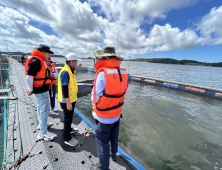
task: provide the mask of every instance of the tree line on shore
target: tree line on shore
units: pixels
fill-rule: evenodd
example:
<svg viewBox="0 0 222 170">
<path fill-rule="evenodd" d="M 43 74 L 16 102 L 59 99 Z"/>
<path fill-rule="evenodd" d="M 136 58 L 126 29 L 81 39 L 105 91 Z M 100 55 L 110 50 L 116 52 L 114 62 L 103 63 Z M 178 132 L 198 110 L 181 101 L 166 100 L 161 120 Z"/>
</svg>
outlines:
<svg viewBox="0 0 222 170">
<path fill-rule="evenodd" d="M 193 60 L 185 60 L 187 59 L 182 60 L 178 60 L 170 58 L 150 58 L 152 59 L 146 58 L 135 58 L 137 59 L 124 60 L 127 61 L 136 61 L 143 62 L 158 63 L 169 64 L 173 64 L 190 65 L 194 65 L 207 66 L 218 67 L 222 67 L 222 62 L 215 63 L 211 63 L 201 62 Z M 19 55 L 31 55 L 31 53 L 15 52 L 0 52 L 2 54 Z M 51 55 L 51 57 L 60 57 L 64 58 L 64 56 L 62 55 Z M 86 59 L 94 59 L 91 57 L 87 57 Z M 86 58 L 83 58 L 81 59 L 85 59 Z"/>
<path fill-rule="evenodd" d="M 139 58 L 135 59 L 131 59 L 126 61 L 137 61 L 144 62 L 157 63 L 172 64 L 176 64 L 189 65 L 193 65 L 208 66 L 218 67 L 222 67 L 222 62 L 215 63 L 211 63 L 201 62 L 193 60 L 178 60 L 170 58 L 156 58 L 146 59 L 142 58 Z"/>
</svg>

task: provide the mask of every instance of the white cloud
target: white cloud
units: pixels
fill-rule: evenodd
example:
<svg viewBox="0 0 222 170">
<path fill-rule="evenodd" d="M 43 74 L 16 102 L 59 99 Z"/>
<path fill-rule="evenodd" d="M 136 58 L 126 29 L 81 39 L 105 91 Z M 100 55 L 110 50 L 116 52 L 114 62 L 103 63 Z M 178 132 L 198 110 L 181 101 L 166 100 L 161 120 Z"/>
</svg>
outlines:
<svg viewBox="0 0 222 170">
<path fill-rule="evenodd" d="M 60 5 L 61 1 L 56 1 L 58 6 L 48 5 L 49 1 L 37 2 L 37 4 L 32 3 L 24 1 L 19 3 L 26 5 L 18 5 L 5 1 L 6 5 L 13 7 L 18 7 L 17 11 L 11 8 L 5 7 L 0 6 L 0 18 L 2 22 L 0 29 L 0 35 L 2 39 L 7 39 L 12 51 L 20 51 L 29 52 L 40 43 L 44 43 L 48 45 L 58 54 L 65 54 L 71 51 L 82 57 L 86 57 L 91 56 L 91 53 L 99 49 L 98 43 L 103 43 L 102 37 L 100 33 L 100 25 L 102 28 L 103 21 L 107 22 L 92 12 L 92 11 L 86 3 L 83 4 L 78 1 L 74 2 L 67 2 L 63 4 L 64 13 L 62 9 L 58 10 Z M 58 34 L 58 37 L 52 35 L 48 35 L 42 31 L 38 28 L 29 25 L 30 20 L 38 21 L 42 23 L 42 25 L 47 24 L 52 27 L 54 31 Z M 36 9 L 35 6 L 38 6 L 38 10 L 42 13 L 48 17 L 46 17 L 33 11 L 28 9 Z M 27 48 L 23 48 L 24 45 Z M 5 48 L 1 49 L 5 51 Z M 48 6 L 47 10 L 45 7 Z"/>
<path fill-rule="evenodd" d="M 194 31 L 186 30 L 182 32 L 177 28 L 172 28 L 169 24 L 162 27 L 157 25 L 151 30 L 149 38 L 145 36 L 149 34 L 149 30 L 141 30 L 140 25 L 146 22 L 150 23 L 157 18 L 164 18 L 166 17 L 165 13 L 170 10 L 180 8 L 191 5 L 197 2 L 196 0 L 195 1 L 187 0 L 183 1 L 171 0 L 166 1 L 158 0 L 153 1 L 135 0 L 128 1 L 122 0 L 91 0 L 90 2 L 95 5 L 100 7 L 100 12 L 104 14 L 111 24 L 104 31 L 106 35 L 105 43 L 109 45 L 114 44 L 114 46 L 122 49 L 122 51 L 130 50 L 129 55 L 133 54 L 138 55 L 147 53 L 151 53 L 155 50 L 156 51 L 168 51 L 174 49 L 180 49 L 191 48 L 197 46 L 197 42 L 200 40 Z M 162 33 L 158 35 L 154 35 L 154 33 L 158 29 Z M 136 50 L 138 53 L 136 54 Z"/>
<path fill-rule="evenodd" d="M 105 32 L 107 37 L 106 38 L 108 39 L 105 39 L 105 43 L 109 45 L 114 44 L 115 47 L 122 49 L 122 50 L 126 56 L 146 54 L 147 53 L 151 53 L 154 51 L 169 51 L 174 49 L 175 50 L 182 50 L 188 48 L 193 48 L 198 46 L 198 45 L 202 40 L 202 39 L 198 37 L 194 30 L 187 29 L 181 32 L 179 28 L 172 28 L 170 24 L 166 24 L 165 26 L 154 25 L 150 32 L 149 33 L 147 38 L 141 29 L 137 29 L 136 27 L 132 25 L 128 26 L 122 25 L 116 25 L 114 23 L 110 29 L 107 28 Z M 126 51 L 129 50 L 129 52 Z M 138 51 L 138 53 L 135 52 Z"/>
<path fill-rule="evenodd" d="M 114 21 L 118 20 L 122 23 L 128 22 L 129 20 L 133 20 L 138 22 L 139 23 L 140 23 L 145 20 L 152 22 L 154 19 L 159 18 L 166 18 L 165 13 L 173 9 L 178 9 L 187 6 L 191 5 L 197 2 L 199 0 L 185 0 L 181 1 L 175 0 L 145 0 L 147 1 L 141 0 L 110 0 L 90 0 L 90 3 L 96 6 L 101 8 L 100 12 L 105 14 L 106 18 L 110 21 Z"/>
<path fill-rule="evenodd" d="M 157 51 L 169 51 L 174 49 L 177 50 L 182 50 L 188 48 L 192 48 L 198 46 L 198 44 L 201 40 L 196 34 L 193 30 L 185 29 L 187 30 L 182 31 L 181 32 L 179 28 L 172 28 L 171 25 L 167 24 L 164 26 L 154 25 L 153 29 L 150 32 L 149 38 L 147 40 L 148 44 L 155 47 L 154 50 Z"/>
<path fill-rule="evenodd" d="M 41 22 L 48 24 L 52 27 L 55 32 L 59 33 L 59 36 L 69 35 L 75 38 L 81 38 L 86 39 L 90 42 L 92 37 L 93 42 L 102 42 L 100 35 L 98 38 L 100 32 L 100 28 L 104 27 L 107 21 L 93 13 L 92 9 L 86 2 L 82 4 L 82 3 L 77 0 L 73 1 L 65 0 L 64 1 L 58 0 L 50 0 L 46 1 L 42 0 L 30 1 L 23 0 L 19 1 L 14 1 L 2 0 L 4 4 L 8 5 L 15 8 L 21 13 L 33 20 Z M 89 34 L 89 37 L 86 35 Z M 94 36 L 91 35 L 94 34 Z"/>
<path fill-rule="evenodd" d="M 201 36 L 203 37 L 203 41 L 202 44 L 205 45 L 211 45 L 222 44 L 222 6 L 221 6 L 217 8 L 216 7 L 212 8 L 210 12 L 202 18 L 202 19 L 197 25 L 197 30 L 200 30 Z"/>
<path fill-rule="evenodd" d="M 197 0 L 182 0 L 184 1 L 172 0 L 165 1 L 159 0 L 151 0 L 147 1 L 141 0 L 92 0 L 82 3 L 78 0 L 69 1 L 69 0 L 44 0 L 29 1 L 25 0 L 15 1 L 1 0 L 1 4 L 7 7 L 0 6 L 0 20 L 2 21 L 0 25 L 0 39 L 7 39 L 13 51 L 30 51 L 40 43 L 44 43 L 50 46 L 55 53 L 64 55 L 71 51 L 82 57 L 90 57 L 96 50 L 100 49 L 99 45 L 104 44 L 114 46 L 119 54 L 127 56 L 134 56 L 159 51 L 182 50 L 188 48 L 193 48 L 201 44 L 222 44 L 222 32 L 221 30 L 222 26 L 221 13 L 222 7 L 212 9 L 197 25 L 197 30 L 200 30 L 202 37 L 198 37 L 195 30 L 187 29 L 182 31 L 176 27 L 172 27 L 170 23 L 163 26 L 155 25 L 150 29 L 144 30 L 141 29 L 141 24 L 147 24 L 152 23 L 157 18 L 166 18 L 166 13 L 173 9 L 177 9 L 191 5 L 197 2 Z M 30 25 L 30 21 L 35 21 L 43 26 L 48 24 L 58 36 L 52 35 L 48 35 L 40 29 L 42 28 Z M 5 50 L 4 46 L 0 46 L 0 50 Z M 95 8 L 99 13 L 94 13 Z"/>
<path fill-rule="evenodd" d="M 11 49 L 9 50 L 16 51 L 20 50 L 22 51 L 27 50 L 31 50 L 33 47 L 33 45 L 38 45 L 35 43 L 44 42 L 44 38 L 46 43 L 51 42 L 57 39 L 54 35 L 47 35 L 42 31 L 28 24 L 29 20 L 30 19 L 21 14 L 17 11 L 13 9 L 0 7 L 0 15 L 1 25 L 5 26 L 4 27 L 0 27 L 0 35 L 1 39 L 8 40 Z M 28 47 L 23 49 L 23 45 L 24 46 Z M 46 37 L 48 38 L 46 40 L 45 36 Z"/>
</svg>

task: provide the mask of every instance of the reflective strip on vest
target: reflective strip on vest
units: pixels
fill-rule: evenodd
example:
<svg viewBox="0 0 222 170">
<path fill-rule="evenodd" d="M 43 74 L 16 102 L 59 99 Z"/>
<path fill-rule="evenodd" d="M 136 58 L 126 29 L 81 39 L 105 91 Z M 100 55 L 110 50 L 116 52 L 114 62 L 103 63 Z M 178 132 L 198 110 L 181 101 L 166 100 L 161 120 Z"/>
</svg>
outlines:
<svg viewBox="0 0 222 170">
<path fill-rule="evenodd" d="M 109 69 L 108 71 L 107 69 L 107 74 L 110 74 L 117 73 L 119 72 L 115 69 Z M 126 74 L 128 73 L 124 70 L 120 70 L 120 73 L 122 74 Z"/>
<path fill-rule="evenodd" d="M 109 74 L 118 73 L 116 69 L 109 69 L 108 71 L 107 69 L 107 74 Z"/>
<path fill-rule="evenodd" d="M 126 74 L 128 73 L 124 70 L 120 70 L 120 73 L 122 74 Z"/>
</svg>

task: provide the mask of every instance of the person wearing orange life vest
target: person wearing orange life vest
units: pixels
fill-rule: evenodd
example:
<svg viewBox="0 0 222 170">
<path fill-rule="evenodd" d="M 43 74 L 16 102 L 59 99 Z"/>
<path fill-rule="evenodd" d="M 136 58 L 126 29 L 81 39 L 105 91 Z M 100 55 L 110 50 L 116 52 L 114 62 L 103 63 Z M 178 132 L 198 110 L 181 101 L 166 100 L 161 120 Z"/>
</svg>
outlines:
<svg viewBox="0 0 222 170">
<path fill-rule="evenodd" d="M 49 58 L 45 60 L 45 64 L 46 62 L 47 67 L 50 71 L 51 80 L 51 84 L 49 88 L 50 101 L 51 105 L 51 109 L 55 112 L 57 111 L 55 108 L 55 98 L 56 92 L 55 94 L 56 86 L 55 86 L 57 83 L 57 79 L 56 79 L 58 76 L 58 72 L 55 68 L 55 64 L 54 63 L 51 59 L 51 57 L 49 57 Z"/>
<path fill-rule="evenodd" d="M 115 53 L 115 47 L 108 46 L 103 48 L 103 50 L 96 51 L 93 56 L 95 63 L 95 68 L 97 71 L 92 92 L 92 103 L 94 108 L 93 115 L 95 119 L 95 128 L 97 143 L 97 149 L 99 160 L 99 164 L 95 165 L 91 165 L 99 169 L 104 170 L 109 170 L 109 160 L 110 156 L 114 162 L 117 159 L 116 154 L 118 150 L 118 139 L 120 118 L 122 111 L 122 107 L 124 103 L 125 94 L 127 90 L 128 86 L 128 79 L 127 74 L 125 69 L 120 68 L 120 62 L 124 57 Z M 111 145 L 109 147 L 109 141 Z"/>
<path fill-rule="evenodd" d="M 54 136 L 48 132 L 47 127 L 53 126 L 51 122 L 47 123 L 47 119 L 50 111 L 49 100 L 49 86 L 51 83 L 50 72 L 46 65 L 44 61 L 51 56 L 50 55 L 50 54 L 54 54 L 47 45 L 40 44 L 38 48 L 37 46 L 32 52 L 31 56 L 28 57 L 25 64 L 25 69 L 26 79 L 28 86 L 28 90 L 27 92 L 30 97 L 34 92 L 36 98 L 37 104 L 37 108 L 39 125 L 38 125 L 37 129 L 40 129 L 40 132 L 37 137 L 38 139 L 49 140 L 53 140 Z"/>
</svg>

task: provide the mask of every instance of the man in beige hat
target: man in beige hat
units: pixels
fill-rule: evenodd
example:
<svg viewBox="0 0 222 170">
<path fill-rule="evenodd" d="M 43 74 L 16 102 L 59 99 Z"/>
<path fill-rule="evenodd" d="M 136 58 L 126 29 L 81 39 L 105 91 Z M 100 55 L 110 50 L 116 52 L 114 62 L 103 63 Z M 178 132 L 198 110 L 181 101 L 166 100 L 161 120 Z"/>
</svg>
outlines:
<svg viewBox="0 0 222 170">
<path fill-rule="evenodd" d="M 92 114 L 95 119 L 95 128 L 97 143 L 97 151 L 99 159 L 99 165 L 95 165 L 97 169 L 108 170 L 109 166 L 109 159 L 111 155 L 113 161 L 117 160 L 116 154 L 118 150 L 118 141 L 119 127 L 120 119 L 122 111 L 122 107 L 124 103 L 125 94 L 128 86 L 128 79 L 127 74 L 125 69 L 120 68 L 120 61 L 123 60 L 123 56 L 116 54 L 114 47 L 108 46 L 101 50 L 94 53 L 93 56 L 95 63 L 95 68 L 97 71 L 94 83 L 92 94 L 92 101 L 94 109 Z M 95 169 L 95 167 L 91 167 L 91 169 Z"/>
</svg>

